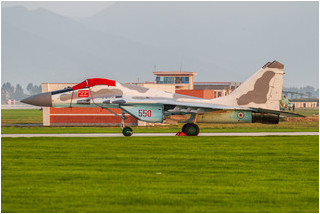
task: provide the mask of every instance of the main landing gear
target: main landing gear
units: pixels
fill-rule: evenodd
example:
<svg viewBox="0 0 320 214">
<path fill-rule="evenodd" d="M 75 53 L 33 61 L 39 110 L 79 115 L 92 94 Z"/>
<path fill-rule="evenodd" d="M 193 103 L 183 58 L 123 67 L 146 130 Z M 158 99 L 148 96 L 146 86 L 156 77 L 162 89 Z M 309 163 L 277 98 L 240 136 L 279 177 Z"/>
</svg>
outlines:
<svg viewBox="0 0 320 214">
<path fill-rule="evenodd" d="M 182 128 L 182 132 L 186 134 L 188 136 L 198 136 L 198 135 L 200 131 L 199 127 L 197 127 L 199 126 L 193 123 L 189 123 L 185 124 Z"/>
</svg>

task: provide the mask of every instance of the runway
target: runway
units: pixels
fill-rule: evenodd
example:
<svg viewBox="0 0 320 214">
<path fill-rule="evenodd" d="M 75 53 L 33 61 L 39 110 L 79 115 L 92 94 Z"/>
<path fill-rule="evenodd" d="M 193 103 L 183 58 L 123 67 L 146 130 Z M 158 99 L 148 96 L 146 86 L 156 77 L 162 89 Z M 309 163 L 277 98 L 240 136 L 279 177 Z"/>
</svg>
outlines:
<svg viewBox="0 0 320 214">
<path fill-rule="evenodd" d="M 319 132 L 247 132 L 245 133 L 200 133 L 199 136 L 298 136 L 315 135 L 319 135 Z M 9 137 L 13 138 L 22 137 L 125 137 L 120 133 L 79 133 L 75 134 L 2 134 L 1 137 Z M 162 137 L 175 136 L 175 133 L 135 133 L 130 137 Z"/>
</svg>

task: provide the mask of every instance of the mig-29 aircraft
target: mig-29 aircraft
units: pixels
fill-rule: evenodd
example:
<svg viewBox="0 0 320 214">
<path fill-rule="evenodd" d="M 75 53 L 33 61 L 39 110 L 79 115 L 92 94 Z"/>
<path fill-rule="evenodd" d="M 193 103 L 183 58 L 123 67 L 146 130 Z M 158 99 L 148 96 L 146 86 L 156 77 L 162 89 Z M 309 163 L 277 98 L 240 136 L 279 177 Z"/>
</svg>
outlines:
<svg viewBox="0 0 320 214">
<path fill-rule="evenodd" d="M 124 84 L 112 80 L 99 78 L 88 79 L 74 86 L 60 90 L 38 94 L 22 100 L 21 102 L 37 106 L 58 108 L 75 107 L 95 107 L 104 108 L 122 119 L 121 125 L 123 136 L 131 136 L 133 132 L 130 127 L 125 126 L 125 113 L 129 114 L 139 120 L 151 123 L 163 123 L 164 119 L 169 117 L 174 119 L 174 115 L 179 115 L 177 121 L 187 123 L 182 127 L 182 132 L 188 136 L 197 136 L 199 133 L 199 127 L 195 123 L 257 123 L 278 124 L 280 116 L 293 117 L 297 117 L 302 116 L 297 114 L 285 112 L 279 110 L 279 102 L 281 99 L 283 83 L 284 65 L 276 61 L 267 63 L 252 76 L 229 95 L 213 99 L 204 99 L 162 91 L 130 84 Z M 121 108 L 121 116 L 110 109 Z"/>
</svg>

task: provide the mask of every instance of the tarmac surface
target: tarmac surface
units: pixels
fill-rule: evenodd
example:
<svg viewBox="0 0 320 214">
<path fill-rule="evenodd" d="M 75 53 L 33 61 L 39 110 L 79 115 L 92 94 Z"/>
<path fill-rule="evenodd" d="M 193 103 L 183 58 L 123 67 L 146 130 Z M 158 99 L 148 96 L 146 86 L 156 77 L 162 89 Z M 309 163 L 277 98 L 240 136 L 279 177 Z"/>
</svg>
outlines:
<svg viewBox="0 0 320 214">
<path fill-rule="evenodd" d="M 319 135 L 319 132 L 247 132 L 245 133 L 200 133 L 199 136 L 296 136 L 315 135 Z M 2 134 L 1 137 L 14 137 L 12 138 L 21 137 L 125 137 L 120 133 L 79 133 L 75 134 Z M 171 136 L 175 136 L 176 133 L 132 133 L 134 134 L 130 137 L 154 137 Z"/>
</svg>

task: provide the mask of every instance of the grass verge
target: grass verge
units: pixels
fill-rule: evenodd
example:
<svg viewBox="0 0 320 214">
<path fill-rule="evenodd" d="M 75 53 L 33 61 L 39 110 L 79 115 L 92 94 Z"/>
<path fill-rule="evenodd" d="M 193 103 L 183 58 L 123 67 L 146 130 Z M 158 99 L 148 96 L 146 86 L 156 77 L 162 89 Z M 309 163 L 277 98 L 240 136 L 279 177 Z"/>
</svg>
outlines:
<svg viewBox="0 0 320 214">
<path fill-rule="evenodd" d="M 4 124 L 42 124 L 43 112 L 38 109 L 2 109 L 1 112 L 1 123 Z"/>
</svg>

